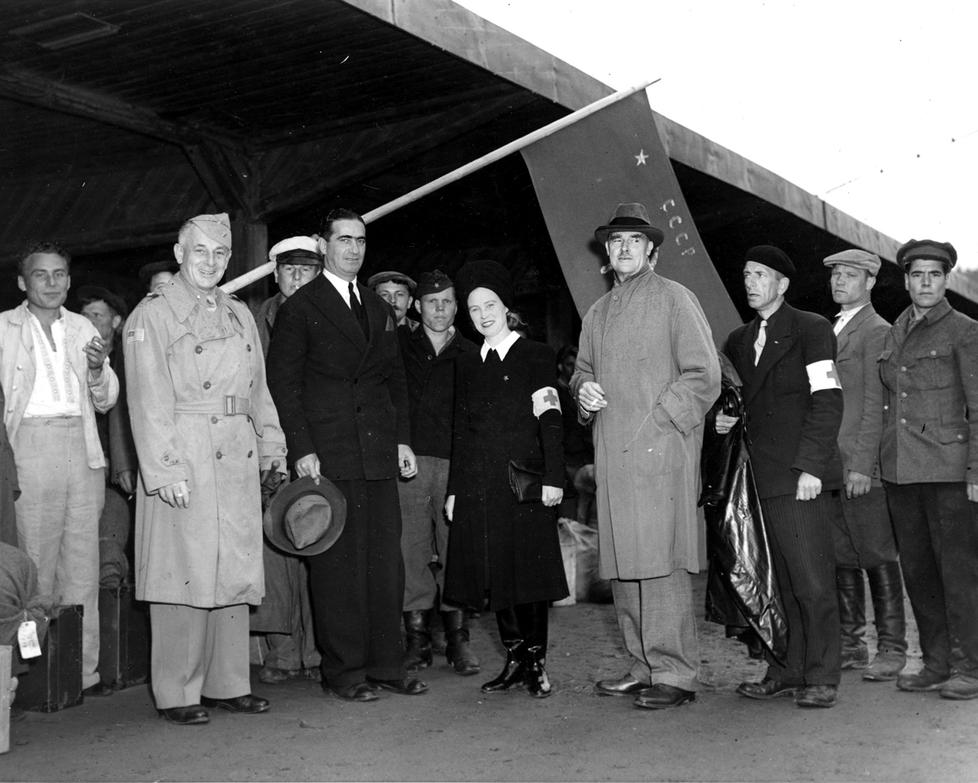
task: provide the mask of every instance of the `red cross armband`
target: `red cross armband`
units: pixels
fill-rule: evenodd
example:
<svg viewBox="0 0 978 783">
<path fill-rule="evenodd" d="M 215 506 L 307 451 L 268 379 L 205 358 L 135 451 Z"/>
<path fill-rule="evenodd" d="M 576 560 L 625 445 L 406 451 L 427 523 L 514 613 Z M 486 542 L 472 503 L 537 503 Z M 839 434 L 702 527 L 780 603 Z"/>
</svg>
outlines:
<svg viewBox="0 0 978 783">
<path fill-rule="evenodd" d="M 549 410 L 561 411 L 558 394 L 555 388 L 550 386 L 546 387 L 542 387 L 532 394 L 533 411 L 533 415 L 538 418 Z"/>
<path fill-rule="evenodd" d="M 809 381 L 811 393 L 827 390 L 837 389 L 841 390 L 841 385 L 834 361 L 830 360 L 821 360 L 806 365 L 806 369 Z"/>
</svg>

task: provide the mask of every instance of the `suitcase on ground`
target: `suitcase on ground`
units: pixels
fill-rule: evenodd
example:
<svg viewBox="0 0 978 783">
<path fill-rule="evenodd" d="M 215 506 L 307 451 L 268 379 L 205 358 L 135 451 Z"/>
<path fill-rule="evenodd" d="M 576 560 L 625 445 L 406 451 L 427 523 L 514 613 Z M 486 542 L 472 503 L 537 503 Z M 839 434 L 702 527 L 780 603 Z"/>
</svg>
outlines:
<svg viewBox="0 0 978 783">
<path fill-rule="evenodd" d="M 42 655 L 30 662 L 28 672 L 20 675 L 15 704 L 22 709 L 34 711 L 53 712 L 82 703 L 82 629 L 83 607 L 78 605 L 56 607 L 53 611 L 45 639 L 41 647 Z"/>
<path fill-rule="evenodd" d="M 149 673 L 150 657 L 150 629 L 148 604 L 134 600 L 132 585 L 122 584 L 114 588 L 102 588 L 99 593 L 100 637 L 99 671 L 102 682 L 120 689 L 147 682 Z"/>
</svg>

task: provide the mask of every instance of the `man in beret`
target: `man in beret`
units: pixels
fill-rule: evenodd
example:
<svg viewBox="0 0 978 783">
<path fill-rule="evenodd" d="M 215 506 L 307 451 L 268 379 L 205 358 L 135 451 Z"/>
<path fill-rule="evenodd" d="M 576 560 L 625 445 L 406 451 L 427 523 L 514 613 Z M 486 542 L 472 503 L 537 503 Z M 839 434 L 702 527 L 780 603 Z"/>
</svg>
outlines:
<svg viewBox="0 0 978 783">
<path fill-rule="evenodd" d="M 263 548 L 265 575 L 265 598 L 251 616 L 251 631 L 262 634 L 265 647 L 263 665 L 258 674 L 259 681 L 270 685 L 296 679 L 319 680 L 320 655 L 316 647 L 309 592 L 307 566 L 303 558 L 284 553 L 265 540 Z M 278 310 L 287 299 L 322 272 L 323 262 L 316 240 L 307 236 L 293 236 L 280 241 L 270 248 L 267 258 L 276 264 L 273 275 L 279 291 L 264 301 L 255 316 L 265 359 Z"/>
<path fill-rule="evenodd" d="M 760 682 L 742 682 L 737 692 L 754 700 L 793 696 L 800 707 L 832 707 L 836 702 L 840 671 L 840 623 L 835 588 L 835 563 L 831 525 L 836 501 L 831 492 L 842 487 L 842 469 L 837 440 L 843 412 L 843 396 L 835 365 L 836 339 L 830 324 L 821 316 L 792 308 L 784 298 L 796 269 L 785 251 L 767 244 L 747 250 L 743 276 L 748 303 L 758 316 L 730 333 L 723 349 L 742 379 L 749 452 L 769 539 L 774 569 L 784 606 L 788 633 L 788 650 L 784 662 L 769 657 L 767 673 Z M 727 433 L 737 419 L 718 413 L 715 430 Z"/>
<path fill-rule="evenodd" d="M 324 272 L 289 298 L 279 310 L 269 351 L 268 378 L 299 477 L 326 477 L 338 486 L 347 501 L 347 518 L 343 533 L 329 550 L 309 558 L 315 629 L 321 652 L 324 687 L 343 699 L 359 703 L 377 700 L 380 689 L 413 696 L 427 691 L 427 683 L 406 675 L 400 629 L 405 577 L 400 549 L 401 525 L 397 480 L 416 474 L 416 459 L 410 445 L 407 390 L 393 313 L 388 305 L 356 279 L 366 252 L 366 225 L 354 211 L 339 207 L 326 215 L 318 244 L 324 258 Z"/>
<path fill-rule="evenodd" d="M 106 476 L 105 505 L 99 522 L 101 567 L 100 584 L 104 587 L 115 587 L 127 577 L 129 564 L 125 553 L 130 534 L 132 519 L 129 501 L 135 492 L 138 463 L 133 441 L 127 400 L 122 346 L 120 338 L 122 325 L 128 311 L 125 301 L 117 294 L 101 286 L 86 285 L 79 288 L 77 298 L 81 313 L 92 322 L 106 346 L 109 361 L 119 380 L 119 393 L 116 405 L 106 414 L 96 414 L 100 440 L 108 461 Z"/>
<path fill-rule="evenodd" d="M 410 276 L 397 271 L 383 271 L 370 276 L 366 285 L 391 306 L 395 314 L 397 327 L 406 326 L 412 330 L 417 328 L 418 322 L 408 319 L 408 313 L 410 309 L 417 284 Z"/>
<path fill-rule="evenodd" d="M 832 326 L 838 342 L 836 363 L 844 399 L 844 412 L 838 440 L 842 460 L 844 486 L 834 513 L 833 535 L 836 560 L 836 579 L 842 635 L 842 669 L 863 669 L 862 679 L 873 681 L 893 681 L 906 664 L 906 642 L 902 576 L 886 498 L 879 477 L 879 447 L 882 431 L 882 386 L 879 374 L 878 361 L 890 324 L 877 314 L 870 300 L 881 264 L 879 257 L 863 250 L 850 249 L 827 256 L 822 263 L 830 269 L 830 289 L 833 300 L 841 309 Z M 870 664 L 864 635 L 866 622 L 863 570 L 868 578 L 877 634 L 877 653 Z"/>
<path fill-rule="evenodd" d="M 948 276 L 958 257 L 952 245 L 931 240 L 910 240 L 898 250 L 897 263 L 902 266 L 911 305 L 898 317 L 887 334 L 879 360 L 884 392 L 884 418 L 881 448 L 881 473 L 891 512 L 907 590 L 916 619 L 924 666 L 918 673 L 899 675 L 896 687 L 909 691 L 936 691 L 949 700 L 978 698 L 978 446 L 978 322 L 952 309 L 945 296 Z"/>
<path fill-rule="evenodd" d="M 409 671 L 430 666 L 433 660 L 431 640 L 431 613 L 438 604 L 446 640 L 446 657 L 458 675 L 478 674 L 480 664 L 469 648 L 469 634 L 463 611 L 441 601 L 443 591 L 448 539 L 448 527 L 442 511 L 446 493 L 451 452 L 456 358 L 464 353 L 476 350 L 476 345 L 455 330 L 453 323 L 458 309 L 453 281 L 439 269 L 420 275 L 415 292 L 414 308 L 420 316 L 421 328 L 412 331 L 404 326 L 397 331 L 406 373 L 409 399 L 412 443 L 418 462 L 418 476 L 399 482 L 399 494 L 403 527 L 401 545 L 405 568 L 404 621 L 407 642 L 405 664 Z"/>
<path fill-rule="evenodd" d="M 261 487 L 273 473 L 285 473 L 285 440 L 266 382 L 257 326 L 247 306 L 218 287 L 231 257 L 231 229 L 227 213 L 191 217 L 180 229 L 173 252 L 181 271 L 158 293 L 150 293 L 137 306 L 125 324 L 125 354 L 131 419 L 141 475 L 136 514 L 136 599 L 150 602 L 152 688 L 158 710 L 169 721 L 183 725 L 208 723 L 210 707 L 238 713 L 267 712 L 270 702 L 251 693 L 249 661 L 249 605 L 260 604 L 263 594 Z"/>
<path fill-rule="evenodd" d="M 699 657 L 690 574 L 699 571 L 697 498 L 704 417 L 720 393 L 720 367 L 710 328 L 696 296 L 685 287 L 654 272 L 664 232 L 651 225 L 645 205 L 637 203 L 619 204 L 610 222 L 596 229 L 595 236 L 608 255 L 614 278 L 613 289 L 595 303 L 584 317 L 572 386 L 582 422 L 593 422 L 601 578 L 611 579 L 618 622 L 631 659 L 630 670 L 619 679 L 598 681 L 596 688 L 600 695 L 631 696 L 636 707 L 653 709 L 672 708 L 695 700 Z"/>
<path fill-rule="evenodd" d="M 42 242 L 28 248 L 18 262 L 17 283 L 26 300 L 16 308 L 0 313 L 0 377 L 5 398 L 4 421 L 13 449 L 21 493 L 16 501 L 16 521 L 19 545 L 37 565 L 39 592 L 58 597 L 63 604 L 80 604 L 84 607 L 81 670 L 83 695 L 108 695 L 112 689 L 102 683 L 98 670 L 99 646 L 99 521 L 104 503 L 106 460 L 98 437 L 96 414 L 109 411 L 118 398 L 119 382 L 108 361 L 107 344 L 88 319 L 63 307 L 70 287 L 70 253 L 54 242 Z"/>
</svg>

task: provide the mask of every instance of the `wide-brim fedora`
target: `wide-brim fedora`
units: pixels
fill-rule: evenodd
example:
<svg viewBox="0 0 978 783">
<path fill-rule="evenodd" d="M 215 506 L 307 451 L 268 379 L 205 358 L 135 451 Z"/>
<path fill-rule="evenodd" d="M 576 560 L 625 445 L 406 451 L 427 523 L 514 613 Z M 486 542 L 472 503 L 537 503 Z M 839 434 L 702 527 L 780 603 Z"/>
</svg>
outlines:
<svg viewBox="0 0 978 783">
<path fill-rule="evenodd" d="M 625 231 L 642 233 L 652 241 L 654 247 L 660 246 L 664 240 L 664 232 L 651 224 L 647 210 L 643 204 L 635 202 L 618 204 L 612 217 L 607 224 L 598 227 L 594 232 L 595 237 L 602 245 L 606 242 L 608 234 L 614 231 Z"/>
<path fill-rule="evenodd" d="M 263 528 L 269 542 L 284 553 L 299 556 L 312 556 L 326 551 L 337 541 L 345 526 L 347 503 L 341 491 L 328 479 L 320 477 L 318 485 L 309 477 L 304 477 L 284 485 L 273 495 L 263 516 Z"/>
</svg>

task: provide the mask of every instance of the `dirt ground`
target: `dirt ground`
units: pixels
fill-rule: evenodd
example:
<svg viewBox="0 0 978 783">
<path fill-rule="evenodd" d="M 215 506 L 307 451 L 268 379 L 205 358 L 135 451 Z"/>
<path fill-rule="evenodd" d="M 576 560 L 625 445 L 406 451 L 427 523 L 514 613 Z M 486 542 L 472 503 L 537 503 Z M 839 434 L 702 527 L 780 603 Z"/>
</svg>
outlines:
<svg viewBox="0 0 978 783">
<path fill-rule="evenodd" d="M 324 694 L 315 682 L 265 686 L 253 679 L 256 692 L 273 700 L 271 712 L 255 717 L 216 712 L 207 726 L 173 726 L 156 715 L 147 686 L 138 686 L 53 714 L 32 713 L 12 725 L 10 753 L 0 756 L 1 780 L 177 781 L 276 780 L 666 781 L 671 780 L 770 781 L 978 781 L 978 702 L 950 702 L 932 694 L 899 693 L 892 684 L 863 682 L 855 672 L 844 672 L 839 704 L 831 710 L 802 710 L 787 699 L 756 703 L 733 692 L 739 680 L 762 676 L 762 665 L 746 658 L 741 644 L 723 638 L 722 627 L 700 622 L 703 690 L 694 704 L 663 712 L 636 710 L 628 699 L 595 696 L 593 680 L 624 673 L 626 663 L 611 605 L 581 604 L 551 609 L 551 646 L 548 668 L 556 689 L 552 698 L 536 701 L 521 691 L 483 697 L 478 685 L 496 673 L 503 659 L 490 615 L 474 621 L 473 642 L 487 676 L 459 678 L 441 661 L 424 675 L 431 692 L 414 698 L 388 694 L 371 704 L 350 704 Z M 911 669 L 920 667 L 919 649 L 913 643 Z M 700 607 L 705 579 L 695 580 Z"/>
</svg>

